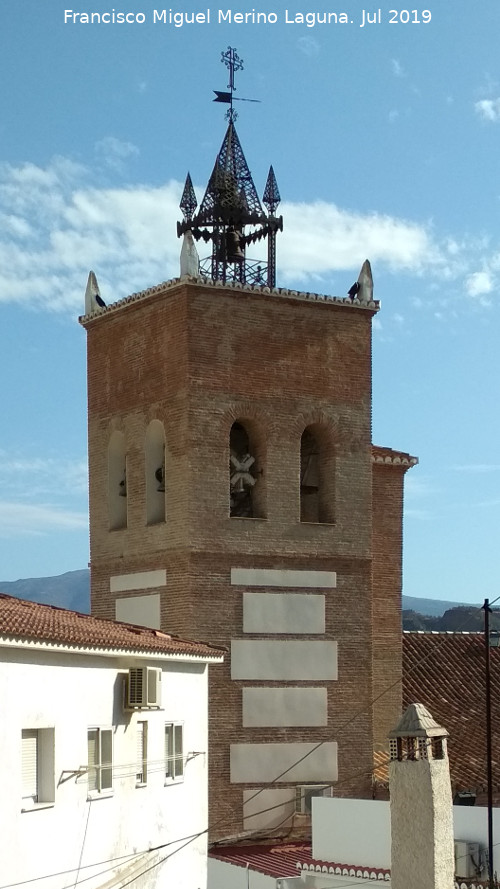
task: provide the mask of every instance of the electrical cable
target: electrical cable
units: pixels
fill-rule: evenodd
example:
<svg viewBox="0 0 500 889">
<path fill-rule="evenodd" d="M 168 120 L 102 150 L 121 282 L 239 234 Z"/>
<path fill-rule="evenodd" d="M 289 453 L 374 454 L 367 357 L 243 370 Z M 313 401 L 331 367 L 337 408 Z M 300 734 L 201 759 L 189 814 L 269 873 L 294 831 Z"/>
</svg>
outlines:
<svg viewBox="0 0 500 889">
<path fill-rule="evenodd" d="M 83 856 L 88 827 L 90 815 L 92 800 L 90 798 L 88 801 L 88 807 L 87 816 L 80 854 L 79 859 L 75 880 L 74 887 L 77 885 Z"/>
<path fill-rule="evenodd" d="M 192 842 L 207 833 L 211 829 L 225 823 L 227 816 L 218 820 L 213 824 L 201 831 L 186 838 L 186 842 L 182 846 L 152 865 L 144 871 L 137 875 L 127 883 L 122 884 L 122 889 L 129 885 L 141 876 L 168 860 Z M 264 790 L 274 786 L 281 778 L 327 742 L 328 741 L 324 740 L 319 742 L 309 751 L 297 760 L 290 766 L 271 781 L 267 783 L 254 794 L 245 800 L 243 805 L 246 806 L 249 802 L 257 797 Z M 402 681 L 398 678 L 370 701 L 368 705 L 359 710 L 342 725 L 337 729 L 337 736 L 357 719 L 366 713 L 386 694 Z M 411 673 L 432 656 L 438 650 L 444 645 L 445 639 L 432 651 L 421 657 L 418 662 L 408 669 L 408 673 Z M 326 782 L 324 786 L 330 786 L 337 788 L 343 783 L 362 774 L 372 774 L 377 769 L 372 769 L 370 773 L 365 772 L 350 776 L 342 782 L 335 782 L 329 785 Z M 44 878 L 42 877 L 3 886 L 0 889 L 13 889 L 14 886 L 22 885 Z M 161 848 L 181 842 L 185 838 L 181 838 L 147 851 L 156 851 Z M 254 815 L 261 814 L 280 806 L 273 806 L 255 813 Z M 489 604 L 491 605 L 500 600 L 500 595 Z M 476 606 L 477 610 L 481 610 L 483 606 Z M 453 632 L 458 633 L 462 630 L 459 628 Z M 379 768 L 385 763 L 381 763 L 376 767 Z M 70 889 L 70 887 L 65 887 L 65 889 Z M 463 622 L 465 627 L 466 621 Z"/>
</svg>

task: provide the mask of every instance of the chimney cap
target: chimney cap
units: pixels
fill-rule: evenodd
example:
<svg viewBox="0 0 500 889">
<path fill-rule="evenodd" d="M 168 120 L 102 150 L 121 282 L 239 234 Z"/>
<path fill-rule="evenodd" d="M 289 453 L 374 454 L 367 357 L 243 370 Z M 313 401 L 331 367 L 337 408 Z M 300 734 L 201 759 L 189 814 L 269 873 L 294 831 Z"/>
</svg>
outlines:
<svg viewBox="0 0 500 889">
<path fill-rule="evenodd" d="M 421 738 L 444 737 L 448 736 L 448 732 L 435 721 L 432 716 L 424 705 L 419 703 L 416 703 L 409 706 L 401 718 L 397 726 L 389 734 L 390 739 L 414 737 L 415 738 Z"/>
</svg>

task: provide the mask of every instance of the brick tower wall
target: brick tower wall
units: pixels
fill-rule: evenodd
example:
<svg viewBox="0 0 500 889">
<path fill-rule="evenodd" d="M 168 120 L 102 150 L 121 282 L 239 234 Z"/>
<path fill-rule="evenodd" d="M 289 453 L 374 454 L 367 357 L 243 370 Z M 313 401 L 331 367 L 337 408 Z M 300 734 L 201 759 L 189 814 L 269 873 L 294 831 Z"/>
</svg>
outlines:
<svg viewBox="0 0 500 889">
<path fill-rule="evenodd" d="M 372 630 L 373 636 L 373 652 L 374 746 L 380 750 L 386 750 L 388 733 L 399 720 L 402 706 L 402 630 L 401 606 L 402 574 L 403 491 L 404 475 L 409 465 L 374 462 L 373 467 L 373 555 L 372 570 L 373 592 Z"/>
<path fill-rule="evenodd" d="M 373 670 L 387 673 L 383 646 L 373 662 L 372 606 L 371 309 L 294 294 L 277 295 L 246 289 L 209 287 L 182 281 L 112 308 L 84 322 L 88 332 L 89 437 L 92 612 L 114 618 L 116 605 L 132 597 L 158 597 L 161 627 L 170 632 L 232 648 L 223 666 L 210 670 L 210 774 L 211 820 L 217 837 L 263 825 L 262 816 L 246 819 L 242 801 L 260 790 L 260 798 L 247 805 L 253 810 L 275 807 L 274 825 L 292 810 L 295 784 L 334 783 L 336 795 L 368 796 L 371 785 L 373 739 L 371 693 L 380 683 Z M 308 426 L 321 431 L 325 448 L 333 453 L 327 481 L 333 498 L 329 523 L 300 522 L 300 436 Z M 234 421 L 246 423 L 258 460 L 259 518 L 229 518 L 229 432 Z M 144 435 L 151 420 L 162 421 L 166 443 L 166 521 L 146 525 Z M 127 528 L 108 530 L 108 444 L 113 431 L 123 432 L 127 457 Z M 257 725 L 254 700 L 277 700 L 288 691 L 326 702 L 304 717 L 305 724 Z M 324 610 L 324 625 L 244 628 L 244 608 L 251 619 L 281 598 L 292 608 Z M 299 760 L 307 743 L 310 750 L 321 741 L 324 745 L 274 785 L 275 774 L 260 773 L 262 754 Z M 293 575 L 270 575 L 270 581 L 234 581 L 234 569 L 298 572 Z M 267 642 L 271 666 L 261 679 L 251 675 L 260 645 Z M 283 678 L 281 661 L 293 652 L 304 675 Z M 255 752 L 253 771 L 245 772 L 245 757 Z M 152 571 L 162 574 L 157 586 L 151 586 Z M 325 668 L 315 668 L 315 651 Z M 334 658 L 339 672 L 332 679 Z M 392 668 L 395 655 L 386 652 Z"/>
</svg>

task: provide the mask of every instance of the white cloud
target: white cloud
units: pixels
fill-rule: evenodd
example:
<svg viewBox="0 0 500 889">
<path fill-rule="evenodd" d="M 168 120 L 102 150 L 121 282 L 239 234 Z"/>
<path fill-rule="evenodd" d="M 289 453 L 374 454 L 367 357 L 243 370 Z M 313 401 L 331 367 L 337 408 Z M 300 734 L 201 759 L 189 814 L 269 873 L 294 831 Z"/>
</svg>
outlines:
<svg viewBox="0 0 500 889">
<path fill-rule="evenodd" d="M 0 537 L 5 538 L 19 537 L 20 535 L 33 536 L 44 536 L 53 531 L 68 531 L 81 530 L 88 526 L 88 512 L 80 512 L 62 509 L 51 504 L 28 504 L 5 501 L 0 501 Z"/>
<path fill-rule="evenodd" d="M 65 498 L 75 498 L 80 499 L 82 495 L 87 495 L 88 485 L 87 459 L 83 457 L 72 460 L 61 457 L 34 457 L 24 454 L 13 455 L 0 450 L 0 487 L 4 493 L 18 501 L 33 500 L 49 497 L 53 501 Z"/>
<path fill-rule="evenodd" d="M 62 457 L 33 457 L 26 453 L 10 453 L 0 450 L 0 488 L 2 495 L 0 502 L 0 538 L 11 539 L 24 536 L 44 536 L 55 531 L 80 531 L 88 527 L 88 512 L 87 508 L 88 476 L 87 461 L 85 457 L 70 459 Z"/>
<path fill-rule="evenodd" d="M 477 114 L 484 120 L 492 122 L 496 122 L 500 120 L 500 98 L 495 99 L 484 99 L 476 102 L 474 107 Z"/>
<path fill-rule="evenodd" d="M 493 288 L 493 281 L 491 275 L 488 271 L 481 271 L 469 275 L 465 282 L 466 291 L 470 296 L 475 297 L 481 296 L 492 292 Z"/>
<path fill-rule="evenodd" d="M 441 255 L 425 227 L 409 221 L 375 213 L 363 214 L 341 209 L 332 204 L 319 201 L 309 204 L 283 203 L 282 210 L 287 225 L 280 245 L 279 266 L 286 279 L 316 277 L 338 270 L 350 269 L 362 263 L 367 256 L 371 261 L 385 264 L 392 270 L 419 272 L 428 267 L 441 264 Z"/>
<path fill-rule="evenodd" d="M 406 73 L 403 68 L 399 60 L 392 58 L 391 63 L 392 71 L 395 77 L 401 78 L 406 76 Z"/>
<path fill-rule="evenodd" d="M 305 55 L 309 57 L 317 56 L 320 52 L 320 48 L 319 44 L 313 37 L 309 36 L 303 36 L 297 40 L 297 45 L 300 51 Z"/>
<path fill-rule="evenodd" d="M 108 167 L 118 172 L 123 172 L 125 168 L 125 160 L 133 156 L 138 156 L 140 153 L 138 147 L 129 142 L 123 142 L 110 135 L 95 143 L 94 147 L 97 155 Z"/>
<path fill-rule="evenodd" d="M 0 166 L 0 300 L 43 306 L 46 310 L 82 312 L 85 286 L 89 269 L 95 269 L 105 301 L 110 303 L 179 274 L 180 243 L 176 236 L 176 222 L 180 217 L 179 202 L 183 184 L 172 180 L 163 186 L 97 187 L 94 172 L 66 158 L 57 157 L 45 169 L 31 164 Z M 431 225 L 375 212 L 356 212 L 320 200 L 307 203 L 284 202 L 280 209 L 285 219 L 285 230 L 279 237 L 278 262 L 279 278 L 285 286 L 307 286 L 320 291 L 330 287 L 330 275 L 339 271 L 354 272 L 367 257 L 388 273 L 427 276 L 427 283 L 464 280 L 464 293 L 476 297 L 492 291 L 492 271 L 473 272 L 471 256 L 486 269 L 495 269 L 494 262 L 500 263 L 500 251 L 485 242 L 471 244 L 471 238 L 443 237 L 440 242 Z M 109 156 L 122 160 L 135 155 L 135 146 L 109 138 L 100 143 Z M 252 247 L 252 259 L 265 256 L 265 243 Z M 201 241 L 200 256 L 207 256 L 210 248 Z M 204 189 L 196 188 L 200 199 Z"/>
</svg>

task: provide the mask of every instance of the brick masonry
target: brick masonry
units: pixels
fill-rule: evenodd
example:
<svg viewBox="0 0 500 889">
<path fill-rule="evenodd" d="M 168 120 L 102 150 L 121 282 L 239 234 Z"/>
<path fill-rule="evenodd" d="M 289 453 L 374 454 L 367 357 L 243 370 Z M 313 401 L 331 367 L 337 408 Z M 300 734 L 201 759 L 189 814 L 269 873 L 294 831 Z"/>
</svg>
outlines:
<svg viewBox="0 0 500 889">
<path fill-rule="evenodd" d="M 326 591 L 326 634 L 320 638 L 338 641 L 339 680 L 328 684 L 328 726 L 320 727 L 242 728 L 241 688 L 271 686 L 275 683 L 232 681 L 229 653 L 223 666 L 210 669 L 210 810 L 213 838 L 238 833 L 242 828 L 242 786 L 230 783 L 229 752 L 232 744 L 337 741 L 339 778 L 335 794 L 361 797 L 370 795 L 374 747 L 399 717 L 401 690 L 401 554 L 403 474 L 408 464 L 372 464 L 371 425 L 371 320 L 377 306 L 364 307 L 339 300 L 307 300 L 301 295 L 205 285 L 185 278 L 83 319 L 88 335 L 88 387 L 92 614 L 114 618 L 116 594 L 110 594 L 109 576 L 166 568 L 168 585 L 160 591 L 162 628 L 185 637 L 229 647 L 231 640 L 258 637 L 242 633 L 242 589 L 230 584 L 231 567 L 335 571 L 338 587 Z M 300 523 L 300 439 L 305 428 L 312 425 L 321 430 L 332 457 L 328 484 L 334 500 L 329 524 Z M 257 462 L 259 518 L 229 518 L 229 432 L 236 419 L 246 426 Z M 147 425 L 154 419 L 163 422 L 166 444 L 166 521 L 146 526 L 144 441 Z M 110 532 L 108 504 L 108 442 L 115 429 L 124 432 L 127 458 L 127 528 Z M 371 700 L 392 682 L 393 688 L 372 708 Z"/>
</svg>

